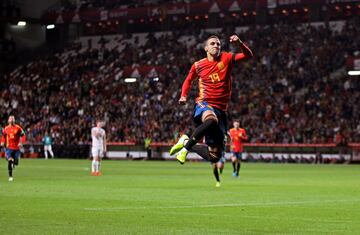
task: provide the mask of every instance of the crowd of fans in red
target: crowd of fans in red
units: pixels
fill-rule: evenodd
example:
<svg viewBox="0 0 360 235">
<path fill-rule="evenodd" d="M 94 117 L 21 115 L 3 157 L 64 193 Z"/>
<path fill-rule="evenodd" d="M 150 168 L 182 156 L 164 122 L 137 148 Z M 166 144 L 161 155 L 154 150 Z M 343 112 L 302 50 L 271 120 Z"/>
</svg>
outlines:
<svg viewBox="0 0 360 235">
<path fill-rule="evenodd" d="M 193 62 L 206 56 L 201 45 L 204 40 L 210 34 L 202 32 L 175 31 L 170 34 L 159 37 L 149 34 L 145 45 L 128 43 L 123 51 L 103 49 L 85 48 L 75 43 L 57 54 L 53 54 L 19 67 L 11 73 L 3 76 L 0 86 L 0 106 L 3 111 L 0 115 L 3 125 L 9 114 L 15 114 L 18 122 L 25 128 L 29 142 L 40 142 L 45 130 L 50 132 L 56 144 L 78 144 L 90 141 L 90 129 L 97 118 L 105 119 L 108 140 L 112 142 L 121 141 L 134 141 L 141 144 L 146 136 L 157 142 L 173 142 L 181 133 L 193 128 L 192 115 L 194 101 L 189 102 L 185 107 L 177 105 L 182 83 Z M 344 68 L 346 58 L 360 48 L 360 36 L 358 22 L 348 21 L 340 32 L 321 26 L 279 24 L 267 26 L 250 26 L 249 30 L 241 34 L 240 38 L 254 51 L 254 58 L 244 63 L 240 63 L 233 71 L 233 90 L 228 112 L 229 124 L 235 119 L 239 119 L 249 135 L 249 142 L 266 143 L 333 143 L 338 135 L 345 137 L 347 142 L 360 142 L 360 101 L 359 83 L 339 71 Z M 125 66 L 142 64 L 159 65 L 166 67 L 166 72 L 159 75 L 159 82 L 149 78 L 141 78 L 135 83 L 126 83 L 116 74 Z M 227 39 L 236 30 L 227 26 L 220 35 L 223 40 L 224 50 L 230 50 Z M 196 36 L 197 43 L 191 46 L 177 40 L 184 35 Z M 190 97 L 195 98 L 198 89 L 195 84 Z M 68 57 L 61 56 L 71 51 Z"/>
</svg>

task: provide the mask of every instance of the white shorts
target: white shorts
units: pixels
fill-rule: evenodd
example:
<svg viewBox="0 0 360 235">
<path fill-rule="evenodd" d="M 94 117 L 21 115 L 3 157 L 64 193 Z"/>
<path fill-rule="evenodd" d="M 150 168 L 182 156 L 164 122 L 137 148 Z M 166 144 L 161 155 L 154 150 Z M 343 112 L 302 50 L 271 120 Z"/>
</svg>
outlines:
<svg viewBox="0 0 360 235">
<path fill-rule="evenodd" d="M 92 157 L 98 157 L 102 158 L 104 155 L 104 153 L 103 148 L 93 147 L 92 148 Z"/>
<path fill-rule="evenodd" d="M 44 145 L 44 152 L 48 151 L 52 152 L 52 145 Z"/>
</svg>

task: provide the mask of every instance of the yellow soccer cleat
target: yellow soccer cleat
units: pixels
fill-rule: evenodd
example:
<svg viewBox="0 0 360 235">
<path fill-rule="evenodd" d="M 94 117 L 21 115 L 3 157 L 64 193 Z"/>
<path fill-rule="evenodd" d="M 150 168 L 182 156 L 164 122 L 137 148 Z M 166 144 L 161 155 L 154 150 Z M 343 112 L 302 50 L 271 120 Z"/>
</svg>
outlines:
<svg viewBox="0 0 360 235">
<path fill-rule="evenodd" d="M 188 150 L 184 148 L 182 148 L 180 152 L 177 153 L 176 158 L 181 164 L 184 164 L 186 160 L 186 157 L 188 153 Z"/>
<path fill-rule="evenodd" d="M 216 182 L 216 187 L 220 187 L 221 186 L 220 182 Z"/>
<path fill-rule="evenodd" d="M 189 139 L 189 137 L 188 136 L 184 134 L 185 135 L 182 135 L 176 144 L 171 148 L 169 152 L 171 156 L 172 155 L 173 155 L 181 150 L 184 146 L 184 141 Z"/>
</svg>

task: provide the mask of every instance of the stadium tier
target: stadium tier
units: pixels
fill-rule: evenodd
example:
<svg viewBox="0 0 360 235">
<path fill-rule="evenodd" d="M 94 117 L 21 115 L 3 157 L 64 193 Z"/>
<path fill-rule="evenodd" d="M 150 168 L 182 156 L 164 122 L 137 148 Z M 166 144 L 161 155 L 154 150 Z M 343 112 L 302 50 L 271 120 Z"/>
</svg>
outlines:
<svg viewBox="0 0 360 235">
<path fill-rule="evenodd" d="M 359 106 L 359 83 L 343 75 L 347 58 L 353 55 L 359 48 L 359 33 L 358 20 L 330 22 L 327 26 L 323 23 L 301 24 L 280 24 L 260 26 L 239 27 L 232 30 L 227 28 L 205 29 L 196 34 L 191 34 L 187 31 L 177 30 L 170 32 L 144 33 L 125 35 L 94 36 L 82 37 L 60 51 L 46 56 L 19 67 L 4 77 L 1 87 L 0 107 L 7 112 L 2 112 L 2 121 L 10 113 L 16 113 L 27 132 L 29 142 L 38 143 L 45 130 L 50 130 L 55 142 L 61 144 L 76 144 L 88 142 L 90 138 L 90 128 L 97 117 L 106 118 L 109 141 L 130 141 L 142 143 L 146 136 L 151 136 L 153 142 L 172 142 L 178 137 L 180 132 L 192 125 L 191 115 L 193 102 L 182 108 L 177 105 L 182 83 L 191 64 L 204 56 L 202 49 L 203 40 L 212 33 L 224 34 L 224 48 L 229 48 L 226 38 L 234 31 L 253 49 L 255 56 L 251 61 L 241 64 L 233 73 L 233 88 L 229 111 L 229 121 L 240 118 L 250 137 L 249 143 L 333 143 L 337 134 L 341 135 L 349 142 L 356 142 L 360 141 Z M 136 83 L 125 83 L 125 77 L 137 77 Z M 193 88 L 192 97 L 197 92 Z"/>
</svg>

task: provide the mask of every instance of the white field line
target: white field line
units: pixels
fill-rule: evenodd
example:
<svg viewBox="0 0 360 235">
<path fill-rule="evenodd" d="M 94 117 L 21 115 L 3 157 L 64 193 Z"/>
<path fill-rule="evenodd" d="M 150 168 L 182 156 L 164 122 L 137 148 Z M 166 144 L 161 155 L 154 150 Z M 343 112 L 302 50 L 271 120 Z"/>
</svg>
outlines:
<svg viewBox="0 0 360 235">
<path fill-rule="evenodd" d="M 102 207 L 96 208 L 84 208 L 84 210 L 89 211 L 110 211 L 133 210 L 145 210 L 149 209 L 153 210 L 160 209 L 181 209 L 204 208 L 214 208 L 227 207 L 231 207 L 262 206 L 260 207 L 269 206 L 273 206 L 280 205 L 278 206 L 295 205 L 318 204 L 336 203 L 343 202 L 347 203 L 352 202 L 359 202 L 360 199 L 342 199 L 338 200 L 319 200 L 297 201 L 291 201 L 269 202 L 265 202 L 243 203 L 234 203 L 218 204 L 196 205 L 171 206 L 157 206 L 159 207 L 153 206 L 154 207 L 148 206 L 144 206 L 122 207 L 118 207 L 106 208 Z"/>
</svg>

